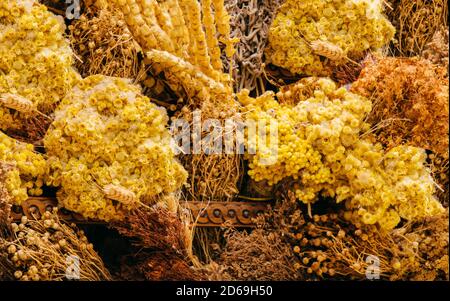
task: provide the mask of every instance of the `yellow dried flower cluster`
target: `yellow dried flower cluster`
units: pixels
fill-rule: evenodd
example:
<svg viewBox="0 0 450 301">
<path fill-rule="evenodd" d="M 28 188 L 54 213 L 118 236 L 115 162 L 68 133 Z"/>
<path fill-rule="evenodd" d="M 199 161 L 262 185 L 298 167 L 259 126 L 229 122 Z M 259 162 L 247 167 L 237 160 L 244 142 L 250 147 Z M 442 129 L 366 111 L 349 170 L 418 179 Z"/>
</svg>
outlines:
<svg viewBox="0 0 450 301">
<path fill-rule="evenodd" d="M 51 113 L 56 104 L 66 93 L 78 79 L 78 75 L 71 66 L 73 61 L 72 54 L 68 41 L 64 37 L 65 26 L 63 20 L 48 12 L 46 7 L 31 0 L 2 0 L 0 6 L 0 97 L 4 94 L 18 95 L 33 104 L 35 109 L 30 112 L 21 112 L 15 107 L 9 107 L 4 103 L 0 103 L 0 128 L 4 130 L 10 129 L 15 130 L 23 130 L 27 118 L 38 116 L 37 110 L 45 114 Z"/>
<path fill-rule="evenodd" d="M 318 76 L 330 76 L 333 65 L 343 64 L 346 60 L 333 61 L 322 56 L 322 51 L 317 53 L 311 48 L 316 41 L 329 43 L 331 50 L 338 49 L 349 58 L 358 59 L 368 50 L 379 48 L 388 43 L 393 37 L 395 29 L 382 14 L 383 5 L 381 0 L 341 0 L 337 1 L 319 0 L 307 0 L 303 1 L 287 0 L 280 8 L 276 17 L 270 29 L 268 46 L 265 53 L 269 62 L 287 69 L 292 72 Z"/>
<path fill-rule="evenodd" d="M 45 173 L 46 167 L 46 162 L 42 155 L 35 153 L 33 145 L 20 142 L 0 132 L 0 161 L 10 167 L 6 175 L 5 186 L 14 203 L 20 204 L 28 198 L 28 194 L 37 196 L 42 194 L 42 190 L 43 182 L 42 178 Z"/>
<path fill-rule="evenodd" d="M 342 88 L 337 89 L 335 83 L 328 79 L 318 79 L 315 83 L 310 97 L 302 96 L 297 104 L 280 104 L 274 98 L 271 92 L 253 100 L 244 93 L 239 94 L 240 101 L 245 105 L 246 118 L 266 125 L 266 135 L 257 135 L 254 140 L 247 132 L 248 150 L 256 150 L 255 155 L 249 155 L 249 175 L 256 181 L 267 180 L 269 185 L 278 184 L 282 179 L 293 178 L 296 198 L 305 203 L 315 202 L 319 194 L 335 197 L 337 202 L 345 201 L 351 219 L 358 219 L 367 224 L 377 224 L 386 229 L 393 228 L 400 222 L 400 218 L 411 220 L 440 213 L 444 209 L 434 197 L 434 183 L 425 164 L 426 155 L 423 149 L 406 146 L 399 146 L 385 152 L 380 144 L 374 144 L 368 140 L 360 137 L 360 133 L 369 129 L 363 118 L 371 111 L 371 102 Z M 293 86 L 290 96 L 302 95 L 298 88 L 306 85 L 307 79 Z M 269 140 L 274 138 L 269 122 L 274 122 L 278 132 L 277 143 Z M 272 163 L 266 163 L 271 156 Z"/>
<path fill-rule="evenodd" d="M 162 193 L 172 192 L 180 188 L 188 176 L 182 166 L 175 160 L 170 144 L 171 138 L 166 126 L 168 119 L 165 110 L 158 107 L 140 93 L 140 89 L 124 79 L 95 75 L 82 80 L 63 100 L 55 113 L 55 118 L 44 140 L 48 156 L 49 170 L 47 184 L 61 187 L 57 195 L 59 202 L 66 208 L 82 214 L 86 217 L 104 220 L 121 219 L 128 210 L 138 207 L 141 202 L 146 202 L 152 197 Z"/>
</svg>

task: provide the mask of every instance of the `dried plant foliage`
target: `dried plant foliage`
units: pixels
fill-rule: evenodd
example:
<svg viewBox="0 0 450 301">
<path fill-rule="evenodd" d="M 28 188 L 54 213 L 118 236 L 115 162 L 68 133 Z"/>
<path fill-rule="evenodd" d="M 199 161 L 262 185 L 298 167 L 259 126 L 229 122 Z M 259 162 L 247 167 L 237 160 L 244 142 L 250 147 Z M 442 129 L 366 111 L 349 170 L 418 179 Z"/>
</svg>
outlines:
<svg viewBox="0 0 450 301">
<path fill-rule="evenodd" d="M 137 253 L 128 255 L 123 258 L 120 272 L 118 278 L 126 280 L 203 280 L 206 274 L 197 272 L 198 263 L 192 253 L 192 239 L 191 228 L 188 218 L 171 210 L 158 204 L 151 207 L 143 207 L 137 210 L 130 212 L 123 221 L 111 223 L 111 227 L 115 229 L 122 235 L 131 239 L 132 244 L 138 249 Z"/>
<path fill-rule="evenodd" d="M 219 250 L 220 254 L 217 264 L 213 263 L 214 270 L 220 270 L 221 272 L 217 274 L 225 280 L 229 279 L 250 281 L 253 280 L 264 281 L 301 280 L 301 275 L 297 273 L 293 265 L 295 257 L 287 240 L 286 242 L 284 230 L 288 221 L 286 214 L 297 208 L 285 202 L 276 206 L 272 211 L 268 211 L 264 216 L 259 216 L 256 220 L 257 228 L 248 233 L 246 230 L 240 231 L 230 228 L 225 231 L 224 237 L 226 241 L 224 247 Z"/>
<path fill-rule="evenodd" d="M 387 12 L 392 23 L 396 28 L 396 40 L 393 45 L 394 52 L 402 56 L 411 56 L 420 55 L 425 48 L 427 43 L 431 41 L 435 32 L 439 30 L 442 26 L 448 26 L 448 4 L 446 0 L 390 0 L 390 5 L 392 9 Z"/>
<path fill-rule="evenodd" d="M 5 185 L 5 181 L 8 173 L 11 167 L 7 165 L 0 161 L 0 240 L 4 239 L 9 235 L 10 231 L 9 225 L 10 223 L 9 216 L 11 208 L 12 200 Z M 8 253 L 0 251 L 0 281 L 5 280 L 12 280 L 14 279 L 13 275 L 14 267 L 12 263 L 8 258 Z"/>
<path fill-rule="evenodd" d="M 160 252 L 141 252 L 136 254 L 127 256 L 122 259 L 121 269 L 117 277 L 119 280 L 148 281 L 195 281 L 206 280 L 205 273 L 188 265 L 186 261 L 172 253 Z"/>
<path fill-rule="evenodd" d="M 447 71 L 449 67 L 449 31 L 448 27 L 439 30 L 435 32 L 430 42 L 426 44 L 425 49 L 422 53 L 422 56 L 435 64 L 442 65 L 440 66 L 444 67 Z"/>
<path fill-rule="evenodd" d="M 236 46 L 236 52 L 233 58 L 233 70 L 234 88 L 237 93 L 243 89 L 247 89 L 252 92 L 254 89 L 257 96 L 265 92 L 265 81 L 263 76 L 264 68 L 264 50 L 266 46 L 269 30 L 278 8 L 284 0 L 226 0 L 225 3 L 231 17 L 230 23 L 232 29 L 231 36 L 240 39 Z"/>
<path fill-rule="evenodd" d="M 13 273 L 15 278 L 23 281 L 30 280 L 37 281 L 41 280 L 46 281 L 52 281 L 65 280 L 73 273 L 73 277 L 78 277 L 76 267 L 77 265 L 75 257 L 79 259 L 79 280 L 90 280 L 94 281 L 105 280 L 110 280 L 111 276 L 105 267 L 101 259 L 93 249 L 93 245 L 89 243 L 83 231 L 77 229 L 75 225 L 67 225 L 60 221 L 57 212 L 55 207 L 52 212 L 47 212 L 39 219 L 30 220 L 23 216 L 20 224 L 11 223 L 10 227 L 11 231 L 6 235 L 0 238 L 0 253 L 7 256 L 6 262 L 14 268 Z M 72 271 L 69 275 L 67 271 Z"/>
<path fill-rule="evenodd" d="M 347 85 L 352 83 L 357 80 L 364 66 L 363 62 L 359 64 L 351 63 L 350 63 L 340 66 L 337 67 L 333 70 L 331 78 L 337 83 L 340 85 Z"/>
<path fill-rule="evenodd" d="M 268 281 L 297 280 L 298 276 L 292 266 L 293 254 L 289 246 L 283 242 L 283 238 L 278 232 L 260 228 L 254 230 L 250 233 L 237 231 L 230 231 L 225 234 L 227 243 L 221 255 L 220 262 L 226 275 L 228 273 L 233 280 L 257 281 Z"/>
<path fill-rule="evenodd" d="M 143 77 L 145 77 L 145 68 L 138 56 L 141 50 L 139 46 L 134 40 L 126 25 L 123 15 L 120 11 L 112 7 L 104 8 L 100 10 L 92 6 L 79 19 L 74 21 L 69 27 L 69 37 L 71 45 L 77 59 L 75 65 L 83 77 L 98 74 L 109 76 L 129 78 L 139 81 Z"/>
<path fill-rule="evenodd" d="M 185 229 L 183 223 L 177 214 L 159 205 L 149 207 L 142 207 L 127 214 L 124 220 L 119 222 L 114 222 L 110 225 L 122 235 L 131 238 L 133 244 L 138 247 L 150 249 L 165 250 L 171 250 L 177 253 L 183 253 L 185 248 L 184 235 L 185 237 Z"/>
<path fill-rule="evenodd" d="M 238 194 L 244 172 L 242 156 L 236 150 L 237 127 L 242 120 L 237 104 L 219 103 L 212 101 L 206 101 L 201 103 L 199 107 L 192 104 L 184 106 L 175 116 L 180 119 L 189 123 L 189 127 L 192 132 L 184 132 L 186 128 L 175 128 L 173 132 L 175 136 L 181 135 L 190 139 L 190 149 L 182 149 L 180 160 L 189 174 L 188 185 L 183 192 L 183 199 L 197 201 L 230 201 Z M 210 124 L 210 127 L 206 127 L 208 119 L 214 119 L 214 124 Z M 225 152 L 229 146 L 232 152 Z"/>
<path fill-rule="evenodd" d="M 448 80 L 445 76 L 446 71 L 424 59 L 414 58 L 383 57 L 368 62 L 357 81 L 352 84 L 351 91 L 371 99 L 373 103 L 373 108 L 367 120 L 370 124 L 376 125 L 375 134 L 384 145 L 391 147 L 405 143 L 430 150 L 444 158 L 448 158 L 449 129 L 448 121 L 449 117 L 448 88 Z"/>
<path fill-rule="evenodd" d="M 291 250 L 297 258 L 291 261 L 291 265 L 301 279 L 315 280 L 326 279 L 334 280 L 367 279 L 367 274 L 372 274 L 377 272 L 373 264 L 379 264 L 379 271 L 381 279 L 398 280 L 448 280 L 448 210 L 444 214 L 412 223 L 407 223 L 398 228 L 388 232 L 382 231 L 375 226 L 358 224 L 353 224 L 347 220 L 347 214 L 340 207 L 331 208 L 324 199 L 323 208 L 315 207 L 311 212 L 317 211 L 323 213 L 310 215 L 304 211 L 290 192 L 275 208 L 272 214 L 268 214 L 265 218 L 271 221 L 274 229 L 278 231 L 284 242 L 291 245 Z"/>
</svg>

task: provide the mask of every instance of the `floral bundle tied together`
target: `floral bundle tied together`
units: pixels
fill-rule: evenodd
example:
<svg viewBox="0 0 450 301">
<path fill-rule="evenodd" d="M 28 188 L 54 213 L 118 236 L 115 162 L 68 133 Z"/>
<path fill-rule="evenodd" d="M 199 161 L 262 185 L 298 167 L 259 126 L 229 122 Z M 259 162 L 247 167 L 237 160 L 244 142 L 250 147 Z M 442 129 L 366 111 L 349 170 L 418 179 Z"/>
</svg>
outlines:
<svg viewBox="0 0 450 301">
<path fill-rule="evenodd" d="M 151 103 L 149 99 L 141 94 L 138 87 L 130 84 L 128 80 L 97 75 L 82 80 L 63 100 L 55 113 L 55 119 L 44 140 L 48 156 L 49 171 L 46 183 L 61 187 L 57 196 L 62 205 L 89 218 L 105 220 L 120 219 L 131 209 L 139 207 L 141 203 L 161 194 L 168 193 L 178 190 L 186 180 L 187 173 L 174 157 L 170 142 L 171 138 L 166 126 L 168 119 L 165 110 Z"/>
<path fill-rule="evenodd" d="M 434 196 L 435 186 L 429 171 L 425 165 L 426 154 L 423 149 L 407 146 L 399 146 L 385 151 L 380 144 L 374 144 L 368 139 L 360 136 L 370 128 L 363 120 L 371 109 L 370 101 L 353 93 L 347 92 L 345 88 L 338 88 L 330 79 L 318 79 L 308 85 L 306 78 L 283 93 L 286 102 L 288 94 L 292 104 L 281 104 L 274 99 L 273 94 L 269 93 L 253 100 L 242 92 L 239 97 L 247 112 L 246 118 L 269 124 L 274 121 L 278 132 L 277 144 L 273 144 L 269 147 L 261 141 L 271 141 L 271 129 L 267 129 L 267 137 L 257 136 L 255 140 L 248 136 L 248 148 L 256 151 L 255 155 L 249 155 L 249 175 L 256 181 L 267 180 L 269 185 L 274 185 L 285 179 L 293 179 L 293 189 L 297 198 L 306 204 L 316 201 L 319 195 L 334 197 L 338 203 L 345 200 L 349 219 L 360 220 L 367 224 L 377 224 L 386 229 L 394 228 L 402 219 L 412 220 L 441 213 L 444 209 Z M 263 161 L 274 154 L 277 158 L 271 165 Z M 298 87 L 314 86 L 310 95 Z"/>
<path fill-rule="evenodd" d="M 42 117 L 42 115 L 52 113 L 57 104 L 71 87 L 79 80 L 79 74 L 72 68 L 73 58 L 69 43 L 64 36 L 65 26 L 61 17 L 57 17 L 47 10 L 45 6 L 37 3 L 33 0 L 20 1 L 12 0 L 5 0 L 0 3 L 0 71 L 0 129 L 18 131 L 24 136 L 34 136 L 31 132 L 36 130 L 30 126 L 29 119 Z M 35 136 L 43 136 L 43 132 L 41 128 Z"/>
<path fill-rule="evenodd" d="M 337 1 L 315 0 L 298 1 L 294 0 L 287 0 L 280 8 L 269 32 L 269 43 L 266 51 L 267 61 L 279 66 L 288 69 L 290 72 L 316 76 L 327 76 L 331 75 L 333 67 L 345 64 L 350 59 L 356 60 L 361 59 L 366 51 L 380 48 L 391 40 L 395 32 L 394 28 L 382 14 L 383 2 L 379 0 L 341 0 Z M 339 54 L 327 57 L 326 53 Z M 328 51 L 324 52 L 324 46 L 328 46 Z M 318 52 L 318 45 L 322 46 Z"/>
</svg>

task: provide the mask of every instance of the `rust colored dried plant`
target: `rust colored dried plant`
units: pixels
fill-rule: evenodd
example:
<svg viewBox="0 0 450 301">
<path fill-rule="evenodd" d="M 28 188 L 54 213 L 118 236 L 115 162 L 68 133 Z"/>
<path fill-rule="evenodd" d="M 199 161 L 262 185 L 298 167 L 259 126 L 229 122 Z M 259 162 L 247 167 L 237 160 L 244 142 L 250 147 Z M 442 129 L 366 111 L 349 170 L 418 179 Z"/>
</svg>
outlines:
<svg viewBox="0 0 450 301">
<path fill-rule="evenodd" d="M 426 60 L 417 58 L 410 58 L 384 57 L 368 62 L 357 81 L 351 86 L 351 91 L 373 100 L 373 108 L 367 121 L 378 129 L 375 133 L 381 142 L 387 146 L 392 147 L 405 143 L 430 150 L 444 158 L 448 159 L 449 127 L 448 80 L 445 76 L 445 71 Z"/>
<path fill-rule="evenodd" d="M 123 221 L 111 223 L 111 227 L 115 229 L 122 235 L 131 238 L 132 243 L 136 246 L 141 248 L 161 250 L 165 251 L 170 250 L 179 253 L 183 253 L 185 248 L 184 238 L 185 232 L 184 226 L 177 214 L 172 212 L 161 206 L 158 205 L 147 208 L 140 208 L 129 213 Z"/>
<path fill-rule="evenodd" d="M 426 44 L 425 49 L 422 54 L 423 57 L 429 60 L 435 64 L 441 65 L 443 67 L 448 71 L 449 63 L 449 31 L 448 27 L 447 27 L 435 32 L 430 42 Z"/>
</svg>

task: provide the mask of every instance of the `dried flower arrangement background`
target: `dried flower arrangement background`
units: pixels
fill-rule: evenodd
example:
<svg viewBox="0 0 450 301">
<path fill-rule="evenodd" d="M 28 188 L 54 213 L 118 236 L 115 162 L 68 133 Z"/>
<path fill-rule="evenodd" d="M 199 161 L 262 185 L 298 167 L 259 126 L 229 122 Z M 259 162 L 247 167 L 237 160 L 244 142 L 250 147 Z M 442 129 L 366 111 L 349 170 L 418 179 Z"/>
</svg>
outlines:
<svg viewBox="0 0 450 301">
<path fill-rule="evenodd" d="M 0 236 L 0 280 L 294 280 L 365 280 L 376 274 L 383 280 L 448 280 L 448 134 L 448 10 L 446 1 L 320 0 L 83 0 L 79 17 L 71 19 L 66 16 L 67 3 L 57 0 L 5 0 L 0 3 Z M 272 124 L 261 137 L 249 131 L 243 132 L 245 154 L 208 153 L 208 129 L 204 128 L 189 137 L 200 142 L 200 151 L 194 151 L 194 144 L 177 154 L 171 138 L 180 133 L 169 128 L 179 118 L 193 126 L 213 117 L 223 128 L 229 120 Z M 235 228 L 229 221 L 212 228 L 199 228 L 198 219 L 230 217 L 239 205 L 265 204 L 266 210 L 246 229 Z M 40 213 L 34 207 L 19 219 L 17 211 L 30 198 L 43 201 L 52 197 L 57 201 Z M 187 209 L 193 204 L 208 207 L 212 201 L 221 205 L 208 217 L 205 209 L 195 216 Z M 88 224 L 75 224 L 65 218 L 68 209 Z M 278 137 L 275 145 L 265 145 L 276 129 Z M 221 139 L 236 129 L 227 128 L 218 135 Z M 274 152 L 277 159 L 268 164 Z"/>
</svg>

